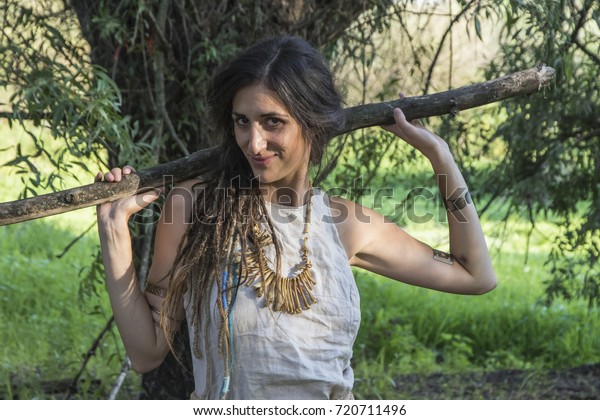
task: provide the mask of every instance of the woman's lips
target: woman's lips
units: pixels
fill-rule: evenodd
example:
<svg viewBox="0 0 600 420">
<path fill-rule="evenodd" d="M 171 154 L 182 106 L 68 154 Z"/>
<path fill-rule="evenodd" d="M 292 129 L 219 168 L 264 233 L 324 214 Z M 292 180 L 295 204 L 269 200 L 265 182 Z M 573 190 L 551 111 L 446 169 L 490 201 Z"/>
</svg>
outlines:
<svg viewBox="0 0 600 420">
<path fill-rule="evenodd" d="M 268 166 L 270 162 L 274 159 L 275 155 L 270 155 L 272 156 L 253 156 L 250 158 L 252 162 L 255 166 L 260 166 L 264 167 Z"/>
</svg>

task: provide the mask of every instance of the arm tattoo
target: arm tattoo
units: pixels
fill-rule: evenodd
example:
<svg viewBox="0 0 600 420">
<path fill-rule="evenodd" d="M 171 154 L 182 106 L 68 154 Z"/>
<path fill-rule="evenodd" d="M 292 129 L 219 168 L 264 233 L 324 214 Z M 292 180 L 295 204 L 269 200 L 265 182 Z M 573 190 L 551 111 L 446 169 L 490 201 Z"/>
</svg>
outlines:
<svg viewBox="0 0 600 420">
<path fill-rule="evenodd" d="M 454 257 L 450 254 L 439 250 L 433 249 L 433 259 L 450 265 L 454 264 Z"/>
</svg>

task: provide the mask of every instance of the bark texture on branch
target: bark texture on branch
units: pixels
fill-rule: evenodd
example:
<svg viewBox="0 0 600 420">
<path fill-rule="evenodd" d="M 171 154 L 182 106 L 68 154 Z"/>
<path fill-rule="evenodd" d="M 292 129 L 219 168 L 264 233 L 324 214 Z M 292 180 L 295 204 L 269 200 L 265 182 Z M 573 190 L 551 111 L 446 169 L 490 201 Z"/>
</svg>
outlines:
<svg viewBox="0 0 600 420">
<path fill-rule="evenodd" d="M 500 78 L 439 93 L 400 99 L 392 101 L 355 106 L 345 109 L 345 125 L 338 135 L 362 128 L 394 123 L 392 110 L 397 107 L 402 109 L 408 120 L 450 114 L 517 96 L 532 94 L 547 86 L 553 78 L 555 70 L 545 65 L 515 73 Z M 126 176 L 121 183 L 95 183 L 63 191 L 0 204 L 0 226 L 58 214 L 116 200 L 123 197 L 132 195 L 145 189 L 159 187 L 166 182 L 176 182 L 199 175 L 208 164 L 218 158 L 218 147 L 198 151 L 186 157 Z"/>
<path fill-rule="evenodd" d="M 514 73 L 495 79 L 438 93 L 412 97 L 386 102 L 367 104 L 345 109 L 346 122 L 342 133 L 366 127 L 394 123 L 392 110 L 397 107 L 401 108 L 406 116 L 407 120 L 411 120 L 448 114 L 456 114 L 458 111 L 473 108 L 517 96 L 522 96 L 534 93 L 547 86 L 554 76 L 555 72 L 553 68 L 544 65 Z"/>
<path fill-rule="evenodd" d="M 201 168 L 205 167 L 216 158 L 217 147 L 200 150 L 186 157 L 124 176 L 122 182 L 112 183 L 98 182 L 62 191 L 4 203 L 0 203 L 0 226 L 63 213 L 115 200 L 141 192 L 148 189 L 161 187 L 168 182 L 176 182 L 196 176 L 201 172 Z"/>
</svg>

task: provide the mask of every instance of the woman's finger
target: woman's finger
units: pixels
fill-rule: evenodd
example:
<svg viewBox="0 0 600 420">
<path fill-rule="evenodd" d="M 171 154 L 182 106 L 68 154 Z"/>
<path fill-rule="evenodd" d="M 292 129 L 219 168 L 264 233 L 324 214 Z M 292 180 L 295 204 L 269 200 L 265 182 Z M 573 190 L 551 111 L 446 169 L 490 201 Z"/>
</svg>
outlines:
<svg viewBox="0 0 600 420">
<path fill-rule="evenodd" d="M 407 120 L 405 115 L 401 109 L 397 107 L 394 111 L 394 115 L 396 120 L 396 122 L 401 124 L 404 123 L 409 124 L 415 127 L 419 127 L 424 128 L 424 126 L 421 121 L 420 119 L 411 120 Z"/>
<path fill-rule="evenodd" d="M 411 122 L 407 120 L 405 115 L 403 111 L 399 108 L 395 108 L 393 112 L 396 123 L 401 127 L 403 127 L 410 123 Z"/>
<path fill-rule="evenodd" d="M 417 119 L 408 121 L 410 123 L 416 126 L 424 127 L 420 119 Z M 399 92 L 398 97 L 399 95 L 399 99 L 403 99 L 406 98 L 404 92 Z"/>
<path fill-rule="evenodd" d="M 129 205 L 126 205 L 129 216 L 141 210 L 149 205 L 161 196 L 162 190 L 157 188 L 138 194 L 128 201 Z"/>
<path fill-rule="evenodd" d="M 106 182 L 117 182 L 122 181 L 123 175 L 127 175 L 136 172 L 132 166 L 126 165 L 122 168 L 116 167 L 112 169 L 104 174 L 99 171 L 95 177 L 95 182 L 105 181 Z"/>
<path fill-rule="evenodd" d="M 109 172 L 103 173 L 99 171 L 94 178 L 94 182 L 102 182 L 100 181 L 109 182 L 117 182 L 122 181 L 123 175 L 127 175 L 136 172 L 134 168 L 127 165 L 122 168 L 116 167 L 111 169 Z"/>
<path fill-rule="evenodd" d="M 111 169 L 110 173 L 106 175 L 112 175 L 112 179 L 106 179 L 109 180 L 111 182 L 118 182 L 122 180 L 122 175 L 123 173 L 121 168 L 118 167 Z M 108 176 L 105 176 L 105 180 L 107 177 Z"/>
</svg>

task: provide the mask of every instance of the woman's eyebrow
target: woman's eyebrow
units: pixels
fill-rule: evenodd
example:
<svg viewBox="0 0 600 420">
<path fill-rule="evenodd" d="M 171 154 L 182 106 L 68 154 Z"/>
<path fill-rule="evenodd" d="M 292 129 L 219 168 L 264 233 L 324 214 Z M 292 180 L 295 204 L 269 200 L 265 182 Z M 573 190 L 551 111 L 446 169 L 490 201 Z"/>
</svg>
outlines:
<svg viewBox="0 0 600 420">
<path fill-rule="evenodd" d="M 267 113 L 261 114 L 261 117 L 273 117 L 286 118 L 289 116 L 286 114 L 284 114 L 276 112 L 271 112 Z"/>
<path fill-rule="evenodd" d="M 288 118 L 290 117 L 288 116 L 290 115 L 276 112 L 268 112 L 260 115 L 261 118 L 269 117 Z M 246 117 L 246 115 L 235 111 L 232 111 L 232 115 L 235 117 Z"/>
</svg>

